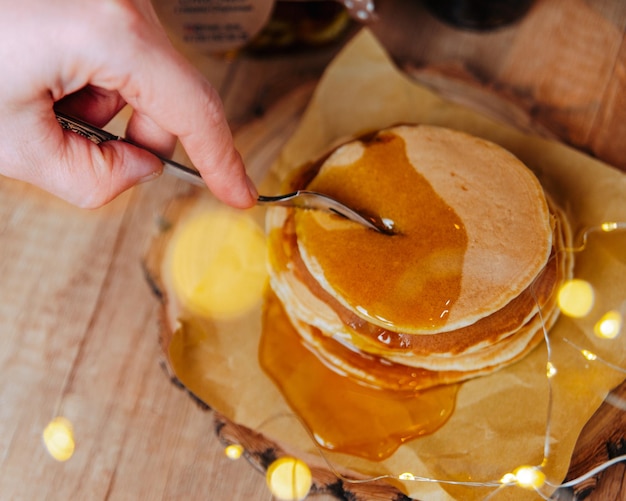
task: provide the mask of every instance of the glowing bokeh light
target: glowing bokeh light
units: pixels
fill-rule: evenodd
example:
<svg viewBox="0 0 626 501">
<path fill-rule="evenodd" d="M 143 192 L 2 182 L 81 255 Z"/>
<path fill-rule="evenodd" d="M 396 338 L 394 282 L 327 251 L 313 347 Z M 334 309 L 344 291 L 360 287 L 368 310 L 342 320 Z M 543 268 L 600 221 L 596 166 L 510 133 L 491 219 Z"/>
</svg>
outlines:
<svg viewBox="0 0 626 501">
<path fill-rule="evenodd" d="M 45 428 L 42 435 L 45 447 L 50 455 L 56 460 L 61 462 L 69 460 L 72 456 L 75 450 L 75 443 L 72 425 L 70 421 L 63 417 L 55 417 Z"/>
<path fill-rule="evenodd" d="M 614 339 L 619 335 L 622 327 L 623 319 L 621 313 L 615 310 L 611 310 L 603 315 L 594 326 L 594 332 L 596 336 L 606 339 Z"/>
<path fill-rule="evenodd" d="M 265 263 L 266 247 L 265 237 L 261 228 L 248 215 L 225 209 L 202 212 L 192 217 L 181 225 L 173 240 L 171 252 L 171 275 L 174 288 L 186 307 L 203 316 L 214 318 L 232 318 L 244 313 L 260 302 L 267 278 Z"/>
<path fill-rule="evenodd" d="M 507 473 L 501 478 L 500 482 L 503 484 L 507 484 L 507 485 L 516 483 L 516 477 L 514 473 Z"/>
<path fill-rule="evenodd" d="M 587 360 L 592 361 L 593 361 L 597 359 L 597 355 L 589 350 L 584 349 L 582 350 L 581 351 L 582 354 Z"/>
<path fill-rule="evenodd" d="M 415 480 L 415 476 L 411 473 L 409 472 L 405 472 L 401 474 L 400 474 L 398 478 L 401 480 Z"/>
<path fill-rule="evenodd" d="M 312 484 L 312 476 L 311 471 L 307 464 L 297 458 L 291 457 L 282 457 L 273 462 L 269 467 L 266 474 L 266 481 L 269 489 L 274 497 L 280 500 L 287 501 L 298 501 L 304 499 L 308 494 Z"/>
<path fill-rule="evenodd" d="M 550 362 L 547 362 L 546 367 L 546 374 L 548 378 L 551 378 L 557 374 L 557 370 L 555 366 Z"/>
<path fill-rule="evenodd" d="M 541 470 L 536 467 L 530 466 L 520 466 L 513 472 L 516 484 L 522 488 L 536 490 L 541 488 L 545 484 L 546 476 Z"/>
<path fill-rule="evenodd" d="M 602 231 L 606 232 L 610 232 L 615 230 L 619 228 L 619 223 L 615 222 L 605 222 L 601 224 L 601 227 Z"/>
<path fill-rule="evenodd" d="M 224 452 L 227 457 L 232 460 L 236 460 L 240 458 L 242 456 L 244 449 L 240 444 L 230 444 L 232 445 L 228 445 L 225 449 Z"/>
<path fill-rule="evenodd" d="M 564 283 L 561 287 L 558 294 L 558 304 L 561 311 L 566 315 L 576 318 L 581 318 L 587 315 L 592 309 L 594 302 L 594 291 L 592 285 L 587 281 L 580 279 L 572 279 Z"/>
</svg>

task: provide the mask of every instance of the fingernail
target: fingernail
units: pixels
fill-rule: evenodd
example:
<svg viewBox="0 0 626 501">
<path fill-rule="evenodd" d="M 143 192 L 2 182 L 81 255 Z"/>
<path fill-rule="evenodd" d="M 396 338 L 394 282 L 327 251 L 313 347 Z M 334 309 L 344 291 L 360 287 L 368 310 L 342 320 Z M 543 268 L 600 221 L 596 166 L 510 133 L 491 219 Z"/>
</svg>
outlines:
<svg viewBox="0 0 626 501">
<path fill-rule="evenodd" d="M 258 192 L 256 187 L 254 183 L 248 175 L 246 178 L 247 185 L 250 193 L 252 197 L 256 200 L 258 197 Z"/>
<path fill-rule="evenodd" d="M 137 182 L 137 184 L 141 184 L 154 180 L 159 177 L 160 177 L 163 171 L 161 170 L 154 171 L 151 173 L 145 176 L 140 178 Z"/>
</svg>

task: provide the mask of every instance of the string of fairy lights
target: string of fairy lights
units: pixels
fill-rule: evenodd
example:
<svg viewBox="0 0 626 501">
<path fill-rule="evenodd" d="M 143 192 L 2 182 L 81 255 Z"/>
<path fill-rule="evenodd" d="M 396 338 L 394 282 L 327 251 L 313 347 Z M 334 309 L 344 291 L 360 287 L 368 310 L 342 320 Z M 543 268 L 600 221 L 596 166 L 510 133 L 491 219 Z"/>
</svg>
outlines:
<svg viewBox="0 0 626 501">
<path fill-rule="evenodd" d="M 318 444 L 309 430 L 305 427 L 327 467 L 338 479 L 347 484 L 360 484 L 386 480 L 432 483 L 493 489 L 484 499 L 488 501 L 504 489 L 516 487 L 534 491 L 541 499 L 549 499 L 555 490 L 574 487 L 614 465 L 626 460 L 626 455 L 614 457 L 576 478 L 563 483 L 549 481 L 544 470 L 551 453 L 551 436 L 553 397 L 553 378 L 558 372 L 558 367 L 553 360 L 553 346 L 542 318 L 543 334 L 546 353 L 545 371 L 548 391 L 543 446 L 543 461 L 539 464 L 521 465 L 509 472 L 505 472 L 498 478 L 481 481 L 462 481 L 422 476 L 406 471 L 395 475 L 387 474 L 356 479 L 343 475 Z M 310 468 L 305 462 L 295 457 L 284 455 L 271 463 L 265 472 L 268 487 L 272 497 L 281 500 L 301 500 L 306 498 L 314 481 Z M 581 278 L 574 278 L 563 284 L 558 294 L 558 304 L 562 313 L 570 317 L 581 318 L 590 313 L 594 298 L 593 286 Z M 43 431 L 43 440 L 46 448 L 52 457 L 59 461 L 66 461 L 72 457 L 75 447 L 72 425 L 66 418 L 57 415 Z M 603 314 L 594 325 L 593 332 L 598 339 L 614 339 L 621 334 L 624 320 L 622 310 L 626 302 Z M 563 252 L 581 252 L 586 249 L 590 238 L 594 235 L 626 230 L 626 222 L 606 222 L 584 230 L 579 238 L 580 242 L 574 247 L 562 249 Z M 603 364 L 613 370 L 626 374 L 626 368 L 614 363 L 585 347 L 581 346 L 567 338 L 562 338 L 566 345 L 575 350 L 588 362 Z M 230 443 L 224 448 L 225 455 L 232 460 L 249 457 L 244 439 L 240 443 Z M 626 408 L 626 403 L 619 403 Z M 291 419 L 298 416 L 289 415 Z"/>
<path fill-rule="evenodd" d="M 343 476 L 312 437 L 319 453 L 335 476 L 346 483 L 365 483 L 383 480 L 398 480 L 408 482 L 420 482 L 494 489 L 483 499 L 487 501 L 497 495 L 502 489 L 515 487 L 535 491 L 540 498 L 548 500 L 555 490 L 574 487 L 619 462 L 626 461 L 626 455 L 615 457 L 608 460 L 580 476 L 565 483 L 556 483 L 549 480 L 544 472 L 551 450 L 551 435 L 553 400 L 553 379 L 559 371 L 553 360 L 553 347 L 542 317 L 542 327 L 546 353 L 546 362 L 545 367 L 548 392 L 543 445 L 543 459 L 539 465 L 520 465 L 512 471 L 503 473 L 500 478 L 478 481 L 461 481 L 421 476 L 407 471 L 395 475 L 387 474 L 358 479 Z M 579 318 L 588 314 L 593 303 L 594 294 L 592 285 L 582 279 L 574 278 L 564 284 L 559 292 L 558 303 L 560 309 L 566 315 Z M 303 462 L 295 458 L 282 457 L 283 465 L 291 464 L 292 468 L 288 480 L 293 484 L 286 490 L 292 494 L 283 498 L 271 489 L 275 482 L 271 477 L 272 471 L 268 468 L 267 477 L 268 485 L 274 496 L 279 499 L 305 499 L 298 496 L 310 481 L 308 473 L 304 478 L 298 478 L 297 469 L 303 469 Z M 594 327 L 594 333 L 597 337 L 605 339 L 614 339 L 620 334 L 623 322 L 623 314 L 618 310 L 609 310 L 597 322 Z M 585 250 L 590 237 L 595 234 L 626 230 L 626 222 L 605 222 L 597 226 L 587 228 L 582 233 L 575 247 L 562 249 L 561 251 L 577 253 Z M 565 343 L 578 351 L 585 360 L 604 364 L 612 369 L 626 374 L 626 369 L 609 361 L 590 350 L 579 346 L 568 339 L 564 338 Z M 539 316 L 543 313 L 539 308 Z"/>
</svg>

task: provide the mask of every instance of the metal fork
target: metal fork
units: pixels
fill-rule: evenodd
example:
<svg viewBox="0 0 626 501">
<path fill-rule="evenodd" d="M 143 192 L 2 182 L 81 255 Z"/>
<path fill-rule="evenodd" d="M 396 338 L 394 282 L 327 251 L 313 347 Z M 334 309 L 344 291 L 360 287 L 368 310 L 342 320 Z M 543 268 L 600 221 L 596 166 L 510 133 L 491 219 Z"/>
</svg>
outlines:
<svg viewBox="0 0 626 501">
<path fill-rule="evenodd" d="M 363 214 L 326 195 L 312 191 L 300 190 L 295 192 L 276 196 L 270 196 L 258 195 L 257 204 L 263 204 L 287 206 L 303 209 L 314 209 L 337 214 L 378 232 L 386 234 L 394 234 L 393 222 L 388 219 Z M 186 181 L 202 187 L 207 187 L 198 171 L 167 158 L 121 137 L 117 136 L 83 121 L 56 111 L 57 120 L 63 128 L 79 134 L 97 144 L 107 141 L 116 140 L 124 141 L 146 150 L 153 154 L 163 162 L 165 171 Z"/>
<path fill-rule="evenodd" d="M 275 196 L 267 196 L 259 195 L 256 203 L 263 204 L 270 204 L 294 207 L 304 209 L 309 209 L 320 210 L 331 213 L 337 214 L 378 232 L 390 235 L 394 233 L 393 225 L 393 221 L 374 216 L 367 215 L 363 213 L 358 212 L 333 198 L 318 192 L 304 190 L 300 190 L 292 193 Z"/>
</svg>

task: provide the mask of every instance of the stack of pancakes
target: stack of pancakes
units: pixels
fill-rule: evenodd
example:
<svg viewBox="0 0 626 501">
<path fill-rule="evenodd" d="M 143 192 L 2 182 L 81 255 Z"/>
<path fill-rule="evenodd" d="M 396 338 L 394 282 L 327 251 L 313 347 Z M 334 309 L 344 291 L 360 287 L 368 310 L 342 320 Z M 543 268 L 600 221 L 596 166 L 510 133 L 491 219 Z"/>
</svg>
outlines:
<svg viewBox="0 0 626 501">
<path fill-rule="evenodd" d="M 571 254 L 563 250 L 569 246 L 570 232 L 562 212 L 549 200 L 533 173 L 513 155 L 493 143 L 453 130 L 425 125 L 404 125 L 383 130 L 342 145 L 321 161 L 306 167 L 290 180 L 289 189 L 306 189 L 326 193 L 363 212 L 380 216 L 393 223 L 394 235 L 380 234 L 333 214 L 276 207 L 268 211 L 267 221 L 270 238 L 270 281 L 272 289 L 304 343 L 334 370 L 371 386 L 395 390 L 414 390 L 452 383 L 491 372 L 518 360 L 539 344 L 558 316 L 556 297 L 560 284 L 571 276 Z"/>
</svg>

